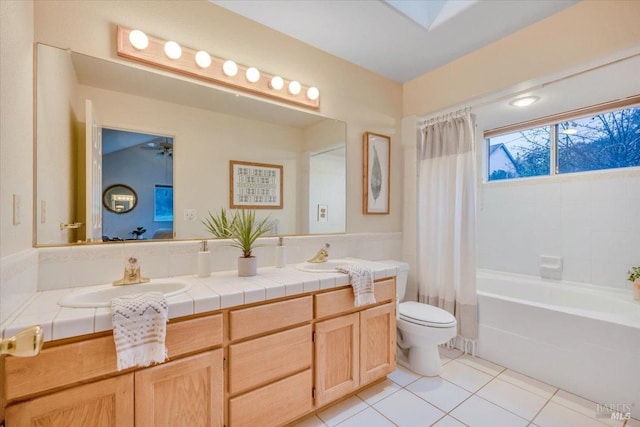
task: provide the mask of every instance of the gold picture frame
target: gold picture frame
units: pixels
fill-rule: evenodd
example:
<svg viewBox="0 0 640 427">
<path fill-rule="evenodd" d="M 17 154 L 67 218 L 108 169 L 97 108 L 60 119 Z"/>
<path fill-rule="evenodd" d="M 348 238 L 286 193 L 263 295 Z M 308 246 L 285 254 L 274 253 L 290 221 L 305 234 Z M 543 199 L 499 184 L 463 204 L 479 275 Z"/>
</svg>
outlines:
<svg viewBox="0 0 640 427">
<path fill-rule="evenodd" d="M 365 132 L 363 136 L 363 214 L 378 215 L 388 215 L 390 212 L 390 147 L 390 137 L 372 132 Z"/>
<path fill-rule="evenodd" d="M 283 165 L 278 165 L 230 160 L 230 209 L 283 209 Z"/>
</svg>

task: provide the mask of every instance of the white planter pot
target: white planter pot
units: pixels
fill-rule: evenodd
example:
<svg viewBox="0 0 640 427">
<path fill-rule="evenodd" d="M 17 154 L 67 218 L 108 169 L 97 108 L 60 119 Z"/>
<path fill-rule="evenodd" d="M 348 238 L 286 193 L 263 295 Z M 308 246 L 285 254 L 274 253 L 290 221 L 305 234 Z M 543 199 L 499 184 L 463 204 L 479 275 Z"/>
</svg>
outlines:
<svg viewBox="0 0 640 427">
<path fill-rule="evenodd" d="M 244 277 L 255 276 L 257 272 L 257 258 L 254 256 L 246 258 L 244 257 L 239 257 L 237 267 L 238 265 L 238 276 Z"/>
</svg>

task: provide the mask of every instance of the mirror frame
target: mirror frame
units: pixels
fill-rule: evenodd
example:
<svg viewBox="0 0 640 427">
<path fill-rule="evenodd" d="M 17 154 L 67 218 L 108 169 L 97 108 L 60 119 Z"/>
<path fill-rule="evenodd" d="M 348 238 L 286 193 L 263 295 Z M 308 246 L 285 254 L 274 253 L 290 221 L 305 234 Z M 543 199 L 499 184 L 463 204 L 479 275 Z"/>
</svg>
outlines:
<svg viewBox="0 0 640 427">
<path fill-rule="evenodd" d="M 108 187 L 103 191 L 102 196 L 102 203 L 105 209 L 112 213 L 120 215 L 128 213 L 134 210 L 138 203 L 138 196 L 135 190 L 129 186 L 125 184 L 113 184 Z M 106 197 L 108 193 L 116 187 L 122 187 L 134 194 L 133 195 L 134 197 L 133 205 L 128 210 L 122 211 L 117 211 L 113 209 L 107 202 Z"/>
</svg>

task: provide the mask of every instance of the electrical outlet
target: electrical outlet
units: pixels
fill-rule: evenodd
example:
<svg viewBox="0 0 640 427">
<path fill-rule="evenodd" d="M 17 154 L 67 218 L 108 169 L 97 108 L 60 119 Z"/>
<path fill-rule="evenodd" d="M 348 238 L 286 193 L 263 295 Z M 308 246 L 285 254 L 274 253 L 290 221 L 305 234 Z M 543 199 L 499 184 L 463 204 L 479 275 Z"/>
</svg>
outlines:
<svg viewBox="0 0 640 427">
<path fill-rule="evenodd" d="M 183 214 L 184 220 L 187 221 L 196 221 L 197 217 L 197 213 L 195 209 L 184 209 Z"/>
</svg>

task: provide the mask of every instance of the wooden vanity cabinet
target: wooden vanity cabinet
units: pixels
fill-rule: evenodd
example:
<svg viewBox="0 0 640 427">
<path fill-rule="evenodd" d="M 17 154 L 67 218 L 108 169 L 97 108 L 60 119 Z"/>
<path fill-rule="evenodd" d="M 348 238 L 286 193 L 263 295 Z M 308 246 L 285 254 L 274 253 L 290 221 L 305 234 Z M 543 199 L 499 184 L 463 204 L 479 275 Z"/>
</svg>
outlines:
<svg viewBox="0 0 640 427">
<path fill-rule="evenodd" d="M 35 358 L 0 358 L 4 371 L 3 398 L 10 403 L 5 412 L 6 427 L 45 426 L 54 427 L 85 426 L 108 427 L 184 425 L 222 427 L 224 411 L 223 348 L 209 349 L 223 344 L 222 314 L 214 315 L 172 322 L 167 327 L 167 342 L 168 353 L 172 359 L 162 364 L 121 374 L 117 371 L 115 346 L 111 335 L 46 348 Z"/>
<path fill-rule="evenodd" d="M 8 407 L 6 411 L 6 427 L 34 427 L 38 426 L 57 427 L 84 427 L 88 426 L 103 427 L 134 427 L 134 374 L 132 373 L 71 388 Z"/>
<path fill-rule="evenodd" d="M 382 378 L 396 368 L 396 330 L 395 279 L 388 279 L 376 283 L 375 293 L 377 304 L 387 302 L 370 308 L 364 307 L 359 311 L 316 322 L 315 327 L 315 406 L 319 407 L 347 395 L 372 382 Z M 349 310 L 353 311 L 353 294 L 351 288 L 334 291 L 316 295 L 316 316 L 325 316 L 338 315 Z"/>
<path fill-rule="evenodd" d="M 229 391 L 228 414 L 229 425 L 234 427 L 255 426 L 267 427 L 281 425 L 294 420 L 311 411 L 313 405 L 312 390 L 313 346 L 312 339 L 313 299 L 311 295 L 279 302 L 268 303 L 254 307 L 229 311 L 231 342 L 228 349 L 229 361 L 228 390 Z"/>
<path fill-rule="evenodd" d="M 113 337 L 108 333 L 46 347 L 36 358 L 0 358 L 2 377 L 0 401 L 6 402 L 5 419 L 7 427 L 39 426 L 66 427 L 82 426 L 113 427 L 199 426 L 208 427 L 280 426 L 293 422 L 384 377 L 395 369 L 396 324 L 395 278 L 377 281 L 375 287 L 376 304 L 354 308 L 353 290 L 348 287 L 224 310 L 218 313 L 168 322 L 166 340 L 170 361 L 152 367 L 118 372 Z"/>
</svg>

